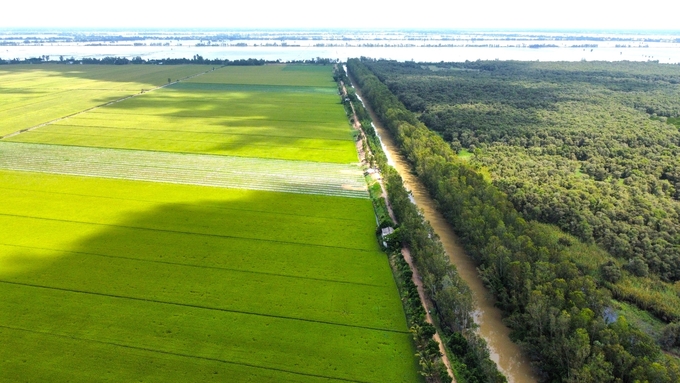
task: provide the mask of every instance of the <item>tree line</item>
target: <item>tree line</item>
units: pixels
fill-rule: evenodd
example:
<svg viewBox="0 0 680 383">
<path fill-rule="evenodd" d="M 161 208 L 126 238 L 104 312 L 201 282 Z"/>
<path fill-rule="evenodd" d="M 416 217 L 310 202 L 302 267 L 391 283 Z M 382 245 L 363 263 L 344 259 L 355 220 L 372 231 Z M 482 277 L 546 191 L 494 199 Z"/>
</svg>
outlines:
<svg viewBox="0 0 680 383">
<path fill-rule="evenodd" d="M 477 262 L 481 276 L 495 296 L 515 340 L 522 345 L 539 370 L 544 381 L 561 382 L 633 382 L 637 381 L 676 382 L 680 379 L 680 368 L 676 360 L 665 355 L 652 338 L 630 324 L 624 316 L 613 314 L 610 292 L 600 282 L 601 268 L 588 268 L 578 261 L 598 252 L 596 247 L 583 245 L 574 238 L 551 227 L 523 217 L 503 191 L 486 180 L 484 174 L 460 158 L 452 146 L 422 123 L 365 64 L 371 65 L 374 61 L 354 59 L 348 61 L 347 67 L 383 124 L 391 131 L 421 180 L 438 203 L 443 214 L 459 235 L 468 253 Z"/>
<path fill-rule="evenodd" d="M 260 66 L 270 64 L 283 64 L 282 60 L 268 60 L 251 58 L 234 60 L 215 58 L 217 59 L 209 59 L 197 54 L 190 58 L 143 59 L 140 55 L 133 58 L 109 56 L 101 58 L 94 57 L 77 59 L 70 57 L 59 56 L 59 61 L 54 60 L 50 61 L 50 56 L 45 56 L 21 59 L 4 60 L 0 59 L 0 65 L 23 64 L 53 64 L 57 63 L 80 64 L 103 65 L 126 65 L 130 64 L 139 65 L 179 65 L 194 64 L 224 66 Z M 337 59 L 323 58 L 316 58 L 311 59 L 287 61 L 286 64 L 307 64 L 328 65 L 336 63 Z"/>
<path fill-rule="evenodd" d="M 387 158 L 383 150 L 369 114 L 353 90 L 349 87 L 345 104 L 349 115 L 351 110 L 348 104 L 352 103 L 362 128 L 366 135 L 365 140 L 373 155 L 368 161 L 380 170 L 384 180 L 387 194 L 398 224 L 394 233 L 387 239 L 390 257 L 401 292 L 406 314 L 417 347 L 423 374 L 431 381 L 448 382 L 446 369 L 438 359 L 439 351 L 436 342 L 431 339 L 435 329 L 425 321 L 425 312 L 416 288 L 411 279 L 412 273 L 400 251 L 403 245 L 408 247 L 417 269 L 424 283 L 425 292 L 435 306 L 434 317 L 440 329 L 440 334 L 446 347 L 453 355 L 452 366 L 458 383 L 502 383 L 507 381 L 490 358 L 487 343 L 474 332 L 475 324 L 471 317 L 474 307 L 472 293 L 449 260 L 439 239 L 430 225 L 411 201 L 401 178 L 395 169 L 387 164 Z M 335 80 L 347 84 L 351 83 L 341 68 L 335 72 Z"/>
</svg>

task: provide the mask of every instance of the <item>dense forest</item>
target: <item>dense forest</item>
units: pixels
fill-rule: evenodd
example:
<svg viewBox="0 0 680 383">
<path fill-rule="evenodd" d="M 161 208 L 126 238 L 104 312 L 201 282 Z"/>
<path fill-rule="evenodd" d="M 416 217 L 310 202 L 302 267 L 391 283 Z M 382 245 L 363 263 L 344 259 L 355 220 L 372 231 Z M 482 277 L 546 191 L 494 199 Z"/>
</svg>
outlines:
<svg viewBox="0 0 680 383">
<path fill-rule="evenodd" d="M 607 250 L 614 258 L 604 271 L 615 297 L 635 304 L 667 322 L 680 320 L 680 163 L 680 66 L 625 62 L 605 63 L 474 62 L 426 64 L 366 61 L 378 76 L 420 120 L 444 138 L 459 155 L 482 172 L 507 195 L 514 206 L 526 218 L 556 225 L 587 243 L 594 243 Z"/>
<path fill-rule="evenodd" d="M 462 123 L 447 134 L 442 124 L 437 135 L 422 123 L 450 104 L 428 104 L 426 100 L 437 95 L 435 89 L 404 97 L 408 80 L 415 89 L 420 89 L 418 79 L 443 72 L 453 77 L 458 74 L 482 73 L 482 68 L 464 67 L 471 63 L 430 66 L 353 59 L 348 61 L 348 68 L 381 121 L 393 134 L 419 177 L 439 204 L 440 209 L 459 235 L 468 252 L 478 264 L 481 276 L 495 296 L 516 341 L 520 343 L 535 363 L 545 382 L 680 382 L 678 359 L 665 355 L 655 340 L 622 315 L 611 295 L 628 293 L 643 302 L 651 302 L 663 312 L 663 299 L 656 300 L 642 284 L 647 282 L 634 274 L 650 266 L 646 257 L 638 257 L 632 262 L 618 262 L 594 243 L 585 243 L 553 226 L 533 220 L 504 188 L 497 175 L 493 184 L 488 179 L 496 171 L 486 159 L 495 146 L 512 149 L 516 143 L 496 143 L 486 136 L 502 138 L 512 135 L 521 141 L 521 136 L 548 140 L 554 137 L 543 133 L 534 135 L 528 128 L 519 126 L 496 135 L 489 124 L 487 130 L 467 128 Z M 671 324 L 664 331 L 664 347 L 671 348 L 680 340 L 679 326 Z M 549 105 L 550 100 L 539 96 L 534 102 L 547 112 L 559 113 L 560 108 Z M 648 117 L 640 121 L 671 132 L 674 127 Z M 530 86 L 517 79 L 506 81 L 507 87 L 527 88 L 526 94 L 531 94 Z M 447 86 L 447 78 L 442 74 L 442 79 L 432 78 L 426 82 L 434 88 Z M 492 62 L 487 65 L 508 66 L 508 71 L 533 64 Z M 584 168 L 574 169 L 583 181 L 593 178 Z M 534 173 L 523 175 L 516 176 L 527 184 L 533 182 Z M 525 148 L 526 158 L 543 148 L 537 147 Z M 515 95 L 512 102 L 529 102 L 529 97 Z M 468 129 L 467 134 L 454 134 L 455 129 Z M 404 103 L 419 112 L 419 116 L 405 108 Z M 484 89 L 479 89 L 476 97 L 486 97 Z M 515 158 L 506 156 L 498 161 L 512 162 Z M 478 141 L 462 142 L 463 137 L 473 137 Z M 595 181 L 619 185 L 620 181 Z M 489 93 L 501 84 L 489 85 Z M 384 84 L 390 85 L 403 103 Z M 676 203 L 669 194 L 667 203 Z M 581 128 L 585 136 L 593 132 Z M 561 87 L 553 86 L 556 96 Z M 500 118 L 499 112 L 488 114 Z M 552 182 L 557 176 L 551 177 L 545 182 Z M 484 107 L 480 101 L 474 107 Z"/>
<path fill-rule="evenodd" d="M 384 61 L 367 63 L 409 109 L 420 114 L 420 121 L 437 132 L 457 150 L 472 153 L 472 163 L 488 169 L 495 185 L 507 194 L 515 207 L 528 218 L 555 224 L 585 241 L 598 243 L 615 256 L 627 262 L 630 270 L 643 277 L 649 271 L 666 281 L 680 281 L 680 129 L 669 122 L 680 116 L 680 67 L 647 63 L 597 63 L 479 62 L 427 65 L 405 64 Z"/>
</svg>

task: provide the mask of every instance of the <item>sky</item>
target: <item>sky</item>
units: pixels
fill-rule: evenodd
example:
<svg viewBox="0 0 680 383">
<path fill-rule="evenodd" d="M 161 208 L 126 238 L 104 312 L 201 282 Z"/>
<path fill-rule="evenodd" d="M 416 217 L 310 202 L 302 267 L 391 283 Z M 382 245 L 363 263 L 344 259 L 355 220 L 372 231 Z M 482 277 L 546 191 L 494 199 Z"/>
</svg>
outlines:
<svg viewBox="0 0 680 383">
<path fill-rule="evenodd" d="M 680 12 L 680 0 L 646 0 L 642 2 L 627 2 L 619 0 L 571 0 L 567 1 L 525 0 L 428 0 L 404 1 L 402 7 L 395 1 L 364 0 L 360 1 L 282 0 L 209 0 L 197 1 L 119 0 L 108 2 L 96 2 L 89 0 L 43 0 L 21 1 L 11 0 L 3 4 L 0 14 L 0 29 L 45 27 L 52 28 L 287 28 L 295 29 L 342 28 L 386 29 L 516 29 L 522 30 L 543 29 L 579 29 L 680 30 L 677 17 Z"/>
</svg>

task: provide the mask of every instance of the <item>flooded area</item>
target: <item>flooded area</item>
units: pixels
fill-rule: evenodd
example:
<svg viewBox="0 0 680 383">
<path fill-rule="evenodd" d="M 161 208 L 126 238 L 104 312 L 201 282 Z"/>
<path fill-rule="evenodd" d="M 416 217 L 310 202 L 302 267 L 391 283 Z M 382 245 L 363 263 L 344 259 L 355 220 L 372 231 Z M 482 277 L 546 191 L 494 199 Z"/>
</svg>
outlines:
<svg viewBox="0 0 680 383">
<path fill-rule="evenodd" d="M 519 347 L 509 339 L 510 330 L 502 321 L 501 311 L 494 306 L 494 299 L 483 284 L 478 275 L 475 264 L 460 245 L 457 237 L 452 228 L 435 208 L 436 204 L 416 176 L 412 174 L 410 165 L 400 152 L 396 143 L 388 131 L 380 125 L 373 111 L 367 106 L 377 132 L 380 138 L 390 164 L 396 169 L 403 179 L 404 185 L 411 192 L 415 202 L 440 238 L 451 261 L 457 268 L 460 275 L 472 290 L 476 305 L 475 320 L 479 327 L 478 332 L 487 342 L 490 350 L 491 358 L 511 383 L 523 383 L 538 382 L 531 370 L 529 360 L 522 355 Z"/>
<path fill-rule="evenodd" d="M 680 44 L 673 44 L 628 48 L 606 47 L 594 48 L 549 47 L 538 49 L 526 46 L 498 47 L 454 46 L 437 47 L 431 46 L 411 46 L 407 47 L 393 46 L 373 47 L 369 46 L 256 46 L 252 44 L 248 46 L 213 46 L 207 47 L 188 44 L 169 46 L 125 46 L 117 45 L 91 46 L 71 44 L 67 45 L 56 44 L 32 46 L 0 46 L 0 59 L 24 59 L 46 55 L 53 61 L 58 61 L 59 57 L 80 59 L 84 58 L 125 57 L 129 58 L 140 57 L 145 60 L 154 59 L 172 59 L 192 57 L 197 54 L 207 59 L 228 59 L 233 60 L 255 58 L 267 60 L 277 60 L 288 61 L 313 59 L 318 57 L 337 59 L 344 61 L 352 57 L 366 57 L 390 59 L 400 61 L 441 62 L 457 62 L 481 60 L 558 61 L 650 61 L 655 60 L 665 64 L 673 64 L 680 63 Z"/>
<path fill-rule="evenodd" d="M 481 60 L 560 61 L 656 61 L 665 64 L 680 64 L 680 32 L 598 31 L 564 31 L 560 32 L 514 31 L 412 31 L 288 30 L 202 30 L 87 31 L 0 30 L 0 61 L 17 59 L 42 58 L 47 61 L 55 61 L 88 58 L 120 57 L 156 60 L 191 58 L 197 55 L 207 59 L 228 59 L 233 60 L 254 58 L 272 61 L 289 61 L 322 58 L 345 60 L 352 57 L 367 57 L 420 62 L 457 62 Z"/>
</svg>

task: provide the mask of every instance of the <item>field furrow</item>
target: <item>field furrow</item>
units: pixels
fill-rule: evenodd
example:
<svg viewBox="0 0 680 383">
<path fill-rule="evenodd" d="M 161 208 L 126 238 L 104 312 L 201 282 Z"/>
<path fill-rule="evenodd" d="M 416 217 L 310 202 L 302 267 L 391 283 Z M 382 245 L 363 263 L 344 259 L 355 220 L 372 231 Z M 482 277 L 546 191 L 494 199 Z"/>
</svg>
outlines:
<svg viewBox="0 0 680 383">
<path fill-rule="evenodd" d="M 0 142 L 0 169 L 108 178 L 137 180 L 259 190 L 279 191 L 297 193 L 342 196 L 357 198 L 368 198 L 362 173 L 358 166 L 315 162 L 276 160 L 256 158 L 220 156 L 109 149 L 5 142 Z"/>
</svg>

